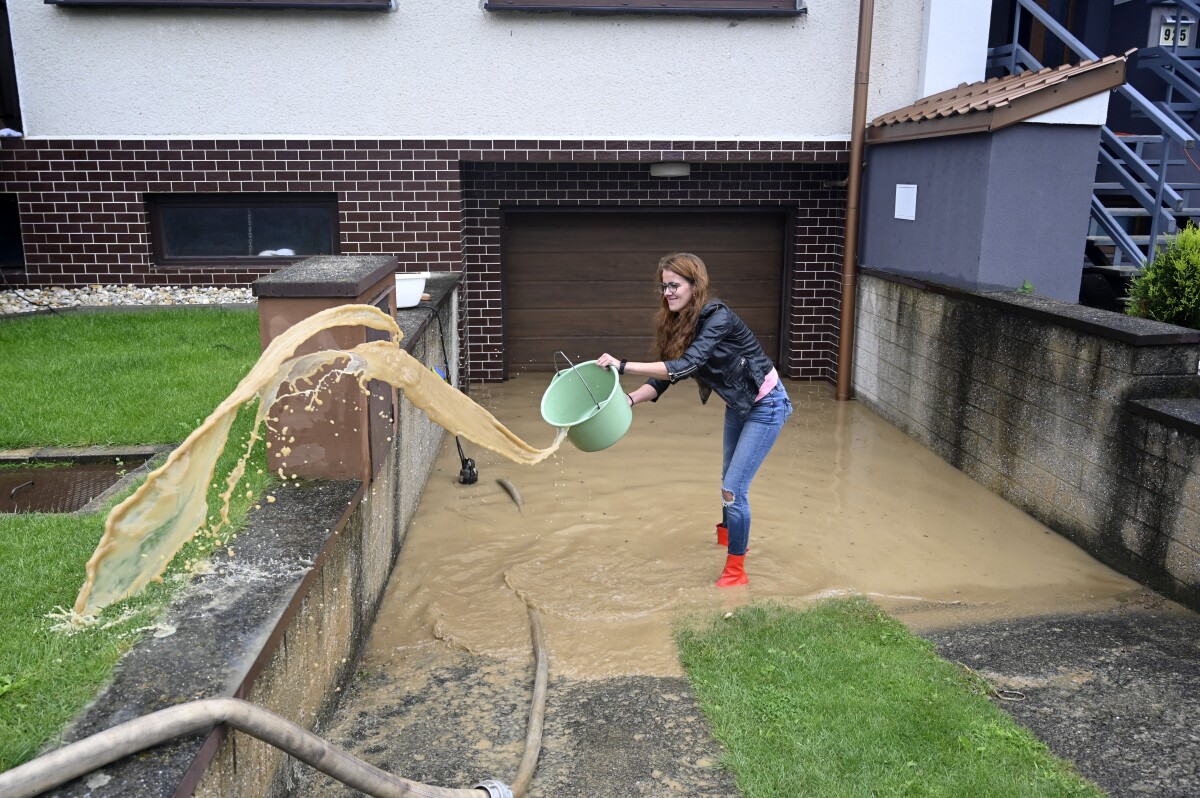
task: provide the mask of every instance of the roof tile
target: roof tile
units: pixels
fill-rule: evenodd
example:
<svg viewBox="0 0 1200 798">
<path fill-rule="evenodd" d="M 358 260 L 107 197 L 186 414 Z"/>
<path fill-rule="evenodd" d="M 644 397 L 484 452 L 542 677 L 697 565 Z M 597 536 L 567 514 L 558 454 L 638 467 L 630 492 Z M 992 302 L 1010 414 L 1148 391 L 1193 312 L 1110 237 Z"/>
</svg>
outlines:
<svg viewBox="0 0 1200 798">
<path fill-rule="evenodd" d="M 915 120 L 929 120 L 1006 107 L 1015 99 L 1058 85 L 1075 77 L 1126 59 L 1127 54 L 1106 56 L 1098 60 L 1085 60 L 1078 64 L 1044 68 L 1035 72 L 1028 72 L 966 84 L 920 99 L 908 106 L 883 114 L 869 123 L 868 127 L 880 127 L 901 124 Z"/>
</svg>

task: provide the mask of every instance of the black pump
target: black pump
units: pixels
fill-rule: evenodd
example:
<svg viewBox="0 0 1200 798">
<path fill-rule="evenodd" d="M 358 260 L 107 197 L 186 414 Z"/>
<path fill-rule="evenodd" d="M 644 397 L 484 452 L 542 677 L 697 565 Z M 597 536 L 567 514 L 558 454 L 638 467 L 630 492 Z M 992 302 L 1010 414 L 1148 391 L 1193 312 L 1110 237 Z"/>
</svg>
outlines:
<svg viewBox="0 0 1200 798">
<path fill-rule="evenodd" d="M 466 485 L 475 484 L 478 480 L 478 471 L 474 460 L 465 456 L 461 443 L 456 435 L 456 442 L 461 464 L 461 468 L 459 476 L 459 483 Z"/>
</svg>

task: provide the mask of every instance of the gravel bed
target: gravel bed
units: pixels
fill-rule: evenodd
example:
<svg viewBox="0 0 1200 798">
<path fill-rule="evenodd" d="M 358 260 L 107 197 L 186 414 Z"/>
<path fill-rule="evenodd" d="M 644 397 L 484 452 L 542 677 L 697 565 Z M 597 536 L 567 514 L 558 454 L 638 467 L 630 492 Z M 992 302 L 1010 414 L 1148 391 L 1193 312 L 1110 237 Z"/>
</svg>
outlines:
<svg viewBox="0 0 1200 798">
<path fill-rule="evenodd" d="M 151 287 L 90 285 L 78 287 L 35 287 L 0 290 L 0 315 L 22 314 L 49 308 L 65 308 L 87 306 L 157 306 L 256 303 L 249 287 L 233 288 L 189 286 L 155 286 Z"/>
</svg>

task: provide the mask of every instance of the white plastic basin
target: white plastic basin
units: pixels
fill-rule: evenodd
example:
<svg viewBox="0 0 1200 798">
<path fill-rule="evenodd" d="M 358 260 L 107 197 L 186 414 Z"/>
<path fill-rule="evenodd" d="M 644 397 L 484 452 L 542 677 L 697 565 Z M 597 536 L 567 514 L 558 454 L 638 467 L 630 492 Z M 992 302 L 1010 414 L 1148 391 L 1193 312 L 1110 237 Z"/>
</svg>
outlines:
<svg viewBox="0 0 1200 798">
<path fill-rule="evenodd" d="M 424 291 L 426 280 L 429 275 L 428 271 L 419 273 L 401 274 L 395 274 L 396 292 L 396 308 L 404 308 L 416 306 L 419 302 Z"/>
</svg>

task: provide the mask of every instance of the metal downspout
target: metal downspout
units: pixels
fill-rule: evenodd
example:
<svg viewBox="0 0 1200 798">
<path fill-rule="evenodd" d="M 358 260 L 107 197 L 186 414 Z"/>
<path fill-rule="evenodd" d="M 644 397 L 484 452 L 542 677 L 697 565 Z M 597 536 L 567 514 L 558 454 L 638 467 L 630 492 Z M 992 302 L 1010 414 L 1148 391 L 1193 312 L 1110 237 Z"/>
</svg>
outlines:
<svg viewBox="0 0 1200 798">
<path fill-rule="evenodd" d="M 852 119 L 852 128 L 844 243 L 836 398 L 840 401 L 851 399 L 853 392 L 852 378 L 857 276 L 857 244 L 859 225 L 859 209 L 865 145 L 866 112 L 872 36 L 874 0 L 860 0 L 857 52 Z"/>
</svg>

